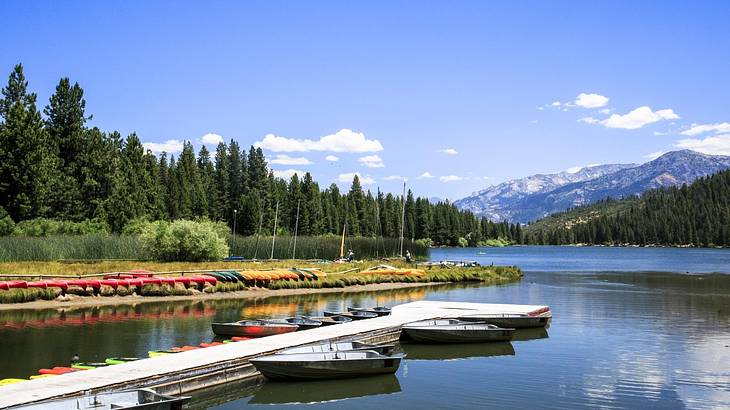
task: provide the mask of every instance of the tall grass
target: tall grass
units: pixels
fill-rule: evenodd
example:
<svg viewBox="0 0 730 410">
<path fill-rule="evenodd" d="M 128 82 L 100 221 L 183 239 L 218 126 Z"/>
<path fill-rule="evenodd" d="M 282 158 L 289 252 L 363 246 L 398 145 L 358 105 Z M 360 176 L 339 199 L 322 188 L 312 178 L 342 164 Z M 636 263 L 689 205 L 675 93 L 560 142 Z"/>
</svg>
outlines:
<svg viewBox="0 0 730 410">
<path fill-rule="evenodd" d="M 137 235 L 52 235 L 44 237 L 6 236 L 0 237 L 0 262 L 33 261 L 122 259 L 141 260 L 150 260 L 151 256 L 144 249 Z M 352 249 L 357 260 L 398 256 L 399 252 L 399 240 L 395 238 L 361 238 L 346 238 L 345 251 Z M 333 236 L 298 237 L 296 245 L 296 259 L 322 259 L 333 260 L 339 257 L 341 238 Z M 227 242 L 230 248 L 229 255 L 251 259 L 255 257 L 260 260 L 270 259 L 271 255 L 272 237 L 236 236 L 228 235 Z M 293 237 L 277 237 L 274 252 L 274 259 L 291 259 L 294 248 Z M 425 259 L 428 255 L 428 248 L 417 241 L 405 240 L 403 250 L 409 250 L 414 258 Z"/>
<path fill-rule="evenodd" d="M 46 261 L 66 259 L 147 259 L 137 238 L 128 236 L 106 235 L 57 235 L 44 237 L 28 237 L 10 236 L 0 237 L 0 261 L 6 262 L 19 261 Z"/>
<path fill-rule="evenodd" d="M 374 238 L 358 237 L 345 239 L 345 253 L 351 248 L 354 252 L 356 259 L 372 259 L 398 256 L 400 251 L 399 238 Z M 296 250 L 295 259 L 322 259 L 333 260 L 339 258 L 341 247 L 341 238 L 336 236 L 304 236 L 296 238 Z M 271 258 L 272 242 L 272 236 L 235 236 L 229 235 L 228 240 L 231 256 L 241 256 L 247 259 L 255 258 L 262 260 Z M 276 237 L 273 255 L 273 259 L 291 259 L 294 253 L 294 238 L 290 236 Z M 409 249 L 414 258 L 426 258 L 428 254 L 428 248 L 417 241 L 406 239 L 403 248 L 403 252 Z"/>
</svg>

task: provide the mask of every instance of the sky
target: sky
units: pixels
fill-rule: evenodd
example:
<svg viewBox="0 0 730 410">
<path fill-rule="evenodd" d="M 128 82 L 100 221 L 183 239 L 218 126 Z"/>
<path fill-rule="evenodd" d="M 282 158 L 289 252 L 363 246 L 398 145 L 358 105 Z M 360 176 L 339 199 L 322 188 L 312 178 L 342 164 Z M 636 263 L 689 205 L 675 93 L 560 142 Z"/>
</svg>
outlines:
<svg viewBox="0 0 730 410">
<path fill-rule="evenodd" d="M 276 175 L 286 176 L 295 171 L 309 171 L 323 187 L 334 182 L 345 188 L 357 172 L 368 189 L 401 192 L 403 181 L 419 196 L 457 199 L 496 183 L 533 174 L 572 170 L 591 164 L 646 162 L 664 152 L 686 148 L 712 154 L 730 154 L 730 2 L 562 2 L 409 1 L 329 2 L 254 1 L 238 2 L 131 1 L 75 2 L 0 1 L 0 77 L 8 75 L 16 63 L 23 63 L 29 84 L 44 107 L 60 78 L 67 77 L 83 86 L 91 125 L 107 131 L 136 132 L 150 150 L 178 153 L 184 140 L 213 149 L 220 139 L 263 148 Z"/>
</svg>

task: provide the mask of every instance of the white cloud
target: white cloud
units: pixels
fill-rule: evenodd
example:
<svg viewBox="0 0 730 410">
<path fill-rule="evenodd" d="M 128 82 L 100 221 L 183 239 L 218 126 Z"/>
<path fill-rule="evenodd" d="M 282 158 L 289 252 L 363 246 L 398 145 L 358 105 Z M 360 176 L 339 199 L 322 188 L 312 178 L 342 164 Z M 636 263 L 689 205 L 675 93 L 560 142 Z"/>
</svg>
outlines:
<svg viewBox="0 0 730 410">
<path fill-rule="evenodd" d="M 600 120 L 597 119 L 592 117 L 583 117 L 578 120 L 578 122 L 582 122 L 590 124 L 595 124 L 600 123 Z"/>
<path fill-rule="evenodd" d="M 204 135 L 201 138 L 202 143 L 206 145 L 216 145 L 222 142 L 223 142 L 223 137 L 220 135 L 213 133 L 208 133 Z"/>
<path fill-rule="evenodd" d="M 682 149 L 688 149 L 711 155 L 730 155 L 730 134 L 724 134 L 715 136 L 707 137 L 703 139 L 683 139 L 676 142 L 675 147 Z"/>
<path fill-rule="evenodd" d="M 690 136 L 694 136 L 699 135 L 706 132 L 721 133 L 730 133 L 730 123 L 726 122 L 721 123 L 709 124 L 692 124 L 691 128 L 681 132 L 682 135 Z"/>
<path fill-rule="evenodd" d="M 447 149 L 443 149 L 437 150 L 437 152 L 442 153 L 449 155 L 456 155 L 459 153 L 453 148 L 445 148 Z"/>
<path fill-rule="evenodd" d="M 361 157 L 357 160 L 360 164 L 369 168 L 380 168 L 384 167 L 383 159 L 376 155 L 369 155 L 367 156 Z"/>
<path fill-rule="evenodd" d="M 183 141 L 172 139 L 164 142 L 165 143 L 150 142 L 146 142 L 142 144 L 144 148 L 151 151 L 152 153 L 157 154 L 164 152 L 169 153 L 177 153 L 182 151 L 184 145 Z"/>
<path fill-rule="evenodd" d="M 641 106 L 624 115 L 614 114 L 608 118 L 600 121 L 600 124 L 608 128 L 633 129 L 641 128 L 646 125 L 654 123 L 663 120 L 671 120 L 681 118 L 671 109 L 665 109 L 654 111 L 648 106 Z"/>
<path fill-rule="evenodd" d="M 654 160 L 663 155 L 667 152 L 665 151 L 656 151 L 654 152 L 649 153 L 645 155 L 644 154 L 644 158 L 650 160 L 650 161 Z"/>
<path fill-rule="evenodd" d="M 253 146 L 277 152 L 301 152 L 314 151 L 337 152 L 366 153 L 364 152 L 378 152 L 383 150 L 382 144 L 377 140 L 369 140 L 365 138 L 364 134 L 355 132 L 349 129 L 343 129 L 334 134 L 324 136 L 317 140 L 289 138 L 268 134 L 260 141 L 255 142 Z"/>
<path fill-rule="evenodd" d="M 434 177 L 430 172 L 426 171 L 427 172 L 424 172 L 416 178 L 419 179 L 427 179 L 434 178 Z"/>
<path fill-rule="evenodd" d="M 272 170 L 274 176 L 278 178 L 289 179 L 295 174 L 299 176 L 305 175 L 305 171 L 293 169 L 287 169 L 285 170 Z"/>
<path fill-rule="evenodd" d="M 604 114 L 609 114 L 614 110 L 610 108 L 604 108 L 598 111 L 601 113 Z"/>
<path fill-rule="evenodd" d="M 599 94 L 591 93 L 590 94 L 584 93 L 580 93 L 576 98 L 574 104 L 580 107 L 587 108 L 598 108 L 603 107 L 609 102 L 609 98 Z"/>
<path fill-rule="evenodd" d="M 285 154 L 278 154 L 274 159 L 270 161 L 271 164 L 288 165 L 309 165 L 313 163 L 305 157 L 290 157 Z"/>
<path fill-rule="evenodd" d="M 331 162 L 335 162 L 339 161 L 339 157 L 333 155 L 329 155 L 325 157 L 325 160 Z"/>
<path fill-rule="evenodd" d="M 407 177 L 396 175 L 390 175 L 392 176 L 387 176 L 383 179 L 389 181 L 393 180 L 397 180 L 406 182 L 408 179 Z"/>
<path fill-rule="evenodd" d="M 368 175 L 363 175 L 357 172 L 351 172 L 349 173 L 343 173 L 338 176 L 338 181 L 342 183 L 351 183 L 356 175 L 359 177 L 361 185 L 371 185 L 375 183 L 375 179 Z"/>
<path fill-rule="evenodd" d="M 440 182 L 452 182 L 459 181 L 463 180 L 463 178 L 459 176 L 453 175 L 448 175 L 439 177 Z"/>
<path fill-rule="evenodd" d="M 557 107 L 561 106 L 561 102 L 559 101 L 555 101 L 550 104 L 550 105 L 554 107 Z"/>
</svg>

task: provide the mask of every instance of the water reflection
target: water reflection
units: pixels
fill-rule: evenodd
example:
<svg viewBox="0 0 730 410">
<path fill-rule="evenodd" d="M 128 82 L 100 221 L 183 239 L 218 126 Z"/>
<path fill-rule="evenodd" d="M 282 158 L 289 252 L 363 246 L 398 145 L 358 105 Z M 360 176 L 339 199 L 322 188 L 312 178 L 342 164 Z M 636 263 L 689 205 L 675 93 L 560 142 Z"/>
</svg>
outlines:
<svg viewBox="0 0 730 410">
<path fill-rule="evenodd" d="M 511 342 L 500 342 L 498 343 L 483 343 L 458 345 L 448 344 L 425 344 L 405 343 L 401 344 L 402 350 L 407 354 L 406 361 L 417 360 L 455 360 L 479 358 L 485 358 L 495 356 L 515 356 L 515 350 Z"/>
<path fill-rule="evenodd" d="M 393 375 L 384 375 L 363 378 L 336 380 L 300 382 L 279 382 L 265 383 L 252 397 L 248 404 L 306 404 L 330 402 L 362 397 L 397 393 L 401 391 L 401 387 L 397 377 Z"/>
</svg>

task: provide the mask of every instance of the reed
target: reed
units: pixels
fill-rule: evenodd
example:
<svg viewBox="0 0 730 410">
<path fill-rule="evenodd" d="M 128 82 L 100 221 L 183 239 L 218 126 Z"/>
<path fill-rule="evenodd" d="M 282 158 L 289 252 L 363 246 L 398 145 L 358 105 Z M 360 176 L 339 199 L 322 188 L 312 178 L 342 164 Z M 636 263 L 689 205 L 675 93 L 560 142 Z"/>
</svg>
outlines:
<svg viewBox="0 0 730 410">
<path fill-rule="evenodd" d="M 146 259 L 137 237 L 110 235 L 55 235 L 57 236 L 37 237 L 11 236 L 0 237 L 0 261 L 46 261 L 68 259 Z"/>
</svg>

